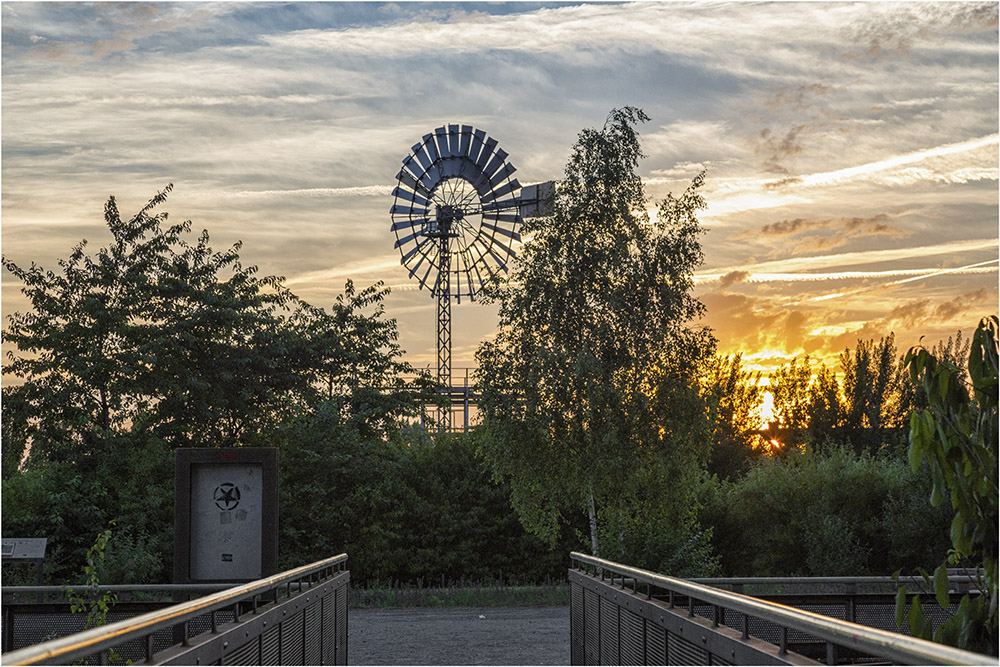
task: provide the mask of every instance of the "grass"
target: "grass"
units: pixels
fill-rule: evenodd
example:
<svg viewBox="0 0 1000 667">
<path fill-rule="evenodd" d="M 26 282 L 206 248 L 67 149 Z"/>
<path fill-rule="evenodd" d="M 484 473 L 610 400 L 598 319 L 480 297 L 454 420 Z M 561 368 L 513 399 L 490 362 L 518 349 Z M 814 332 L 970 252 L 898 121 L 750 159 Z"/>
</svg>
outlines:
<svg viewBox="0 0 1000 667">
<path fill-rule="evenodd" d="M 352 587 L 348 601 L 350 609 L 374 609 L 448 607 L 520 607 L 569 605 L 570 599 L 570 586 L 566 583 L 551 583 L 532 585 L 505 585 L 497 583 L 450 586 L 443 587 L 381 586 Z"/>
</svg>

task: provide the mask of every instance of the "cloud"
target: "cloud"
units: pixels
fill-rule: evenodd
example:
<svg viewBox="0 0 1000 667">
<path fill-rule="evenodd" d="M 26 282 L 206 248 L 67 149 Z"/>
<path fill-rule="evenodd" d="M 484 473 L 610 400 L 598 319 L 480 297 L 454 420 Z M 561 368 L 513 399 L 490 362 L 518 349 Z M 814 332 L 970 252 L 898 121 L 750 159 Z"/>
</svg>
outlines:
<svg viewBox="0 0 1000 667">
<path fill-rule="evenodd" d="M 995 264 L 998 259 L 991 259 L 986 261 L 960 267 L 944 268 L 927 272 L 922 274 L 889 282 L 859 287 L 854 289 L 811 297 L 809 301 L 817 302 L 846 297 L 873 291 L 917 281 L 945 275 L 966 274 L 975 272 L 985 265 Z M 996 267 L 991 267 L 991 270 L 996 270 Z"/>
<path fill-rule="evenodd" d="M 872 5 L 872 11 L 843 30 L 846 37 L 859 46 L 844 50 L 839 56 L 844 59 L 866 62 L 876 62 L 893 58 L 908 58 L 916 44 L 934 41 L 942 34 L 963 34 L 996 30 L 997 22 L 997 5 L 993 3 L 963 3 L 953 8 L 943 8 L 932 2 L 915 6 L 906 6 L 897 11 L 888 12 L 883 8 Z M 925 28 L 929 24 L 937 25 L 937 29 L 932 33 Z"/>
<path fill-rule="evenodd" d="M 763 106 L 771 111 L 776 111 L 789 108 L 795 110 L 802 110 L 813 106 L 815 104 L 810 99 L 830 92 L 831 86 L 819 83 L 784 86 L 781 87 L 771 95 L 770 99 L 764 102 Z"/>
<path fill-rule="evenodd" d="M 859 251 L 807 257 L 797 257 L 778 260 L 717 268 L 711 270 L 711 274 L 723 274 L 736 270 L 741 270 L 753 273 L 804 271 L 864 264 L 930 257 L 940 255 L 956 255 L 983 250 L 995 250 L 1000 244 L 997 238 L 964 240 L 930 245 L 874 250 Z M 707 270 L 696 275 L 709 274 Z"/>
<path fill-rule="evenodd" d="M 718 282 L 725 287 L 742 282 L 754 284 L 765 283 L 814 282 L 825 281 L 842 281 L 895 278 L 924 278 L 942 275 L 942 270 L 938 268 L 920 268 L 916 269 L 898 269 L 871 271 L 803 272 L 798 273 L 784 272 L 754 272 L 735 270 L 725 274 L 702 271 L 695 274 L 695 284 L 699 285 Z M 950 269 L 945 272 L 954 275 L 969 275 L 995 273 L 998 271 L 997 260 L 990 260 L 982 264 L 993 264 L 993 266 L 985 266 L 979 265 Z"/>
<path fill-rule="evenodd" d="M 795 245 L 791 248 L 792 252 L 815 252 L 845 245 L 849 240 L 860 237 L 885 236 L 900 238 L 912 234 L 912 232 L 891 224 L 889 214 L 881 213 L 871 217 L 843 217 L 832 219 L 810 220 L 802 218 L 788 219 L 766 224 L 757 230 L 747 230 L 736 234 L 731 238 L 742 239 L 797 237 Z M 815 232 L 825 232 L 821 235 Z"/>
<path fill-rule="evenodd" d="M 996 155 L 996 147 L 1000 138 L 997 133 L 969 140 L 957 142 L 928 149 L 894 156 L 874 162 L 824 173 L 816 173 L 800 177 L 799 185 L 805 186 L 830 185 L 871 176 L 877 173 L 935 158 L 942 157 L 984 149 L 988 149 L 995 165 Z"/>
<path fill-rule="evenodd" d="M 737 271 L 732 271 L 722 276 L 719 280 L 723 288 L 724 287 L 728 287 L 736 283 L 746 281 L 751 274 L 749 272 L 736 270 Z"/>
<path fill-rule="evenodd" d="M 212 5 L 189 3 L 103 2 L 90 4 L 38 3 L 34 6 L 21 6 L 17 11 L 4 9 L 4 33 L 5 55 L 14 56 L 18 59 L 63 62 L 80 62 L 97 61 L 139 48 L 139 41 L 150 36 L 184 30 L 203 25 L 212 18 L 232 12 L 236 8 L 220 3 Z"/>
<path fill-rule="evenodd" d="M 768 173 L 789 174 L 788 169 L 782 164 L 788 157 L 802 153 L 803 149 L 803 144 L 799 137 L 803 130 L 809 129 L 808 125 L 801 124 L 794 126 L 782 134 L 775 134 L 771 129 L 767 128 L 760 130 L 756 139 L 754 150 L 761 158 L 761 165 Z"/>
<path fill-rule="evenodd" d="M 242 199 L 283 199 L 287 198 L 346 197 L 368 197 L 377 196 L 382 197 L 391 196 L 394 185 L 372 185 L 340 188 L 316 188 L 285 190 L 268 190 L 220 192 L 205 192 L 202 196 Z"/>
<path fill-rule="evenodd" d="M 786 307 L 767 297 L 745 295 L 721 291 L 714 291 L 701 295 L 700 300 L 706 305 L 706 314 L 702 321 L 720 337 L 720 353 L 731 354 L 741 351 L 748 354 L 762 350 L 779 351 L 782 356 L 789 358 L 795 355 L 812 353 L 822 347 L 822 341 L 810 336 L 809 331 L 816 328 L 817 314 L 806 309 Z"/>
</svg>

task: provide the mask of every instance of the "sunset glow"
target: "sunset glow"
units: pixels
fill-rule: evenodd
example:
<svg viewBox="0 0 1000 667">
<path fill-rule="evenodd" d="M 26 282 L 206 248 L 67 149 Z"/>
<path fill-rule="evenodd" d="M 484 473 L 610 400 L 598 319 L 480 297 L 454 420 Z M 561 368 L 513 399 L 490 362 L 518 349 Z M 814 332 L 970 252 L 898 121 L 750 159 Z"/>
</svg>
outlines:
<svg viewBox="0 0 1000 667">
<path fill-rule="evenodd" d="M 113 193 L 123 214 L 134 213 L 169 182 L 176 186 L 164 207 L 173 222 L 190 219 L 195 232 L 208 228 L 217 251 L 243 240 L 242 258 L 316 306 L 330 306 L 348 278 L 362 287 L 380 280 L 393 287 L 385 311 L 398 322 L 407 359 L 420 367 L 435 361 L 435 303 L 402 269 L 389 228 L 392 184 L 409 147 L 441 123 L 468 123 L 484 129 L 508 151 L 522 185 L 559 178 L 579 131 L 601 125 L 612 107 L 639 106 L 653 119 L 640 128 L 645 158 L 639 167 L 652 213 L 667 193 L 679 193 L 704 169 L 703 260 L 694 285 L 723 354 L 742 352 L 749 368 L 765 373 L 800 356 L 834 367 L 843 349 L 894 332 L 900 354 L 920 339 L 930 345 L 998 310 L 998 83 L 996 3 L 797 3 L 712 5 L 668 3 L 542 3 L 305 3 L 3 4 L 3 255 L 18 263 L 51 267 L 84 237 L 93 251 L 109 242 L 102 221 L 104 202 Z M 496 307 L 464 303 L 453 308 L 453 365 L 473 366 L 475 348 L 496 330 Z M 3 273 L 3 314 L 26 309 L 17 281 Z M 774 416 L 767 402 L 761 422 Z"/>
</svg>

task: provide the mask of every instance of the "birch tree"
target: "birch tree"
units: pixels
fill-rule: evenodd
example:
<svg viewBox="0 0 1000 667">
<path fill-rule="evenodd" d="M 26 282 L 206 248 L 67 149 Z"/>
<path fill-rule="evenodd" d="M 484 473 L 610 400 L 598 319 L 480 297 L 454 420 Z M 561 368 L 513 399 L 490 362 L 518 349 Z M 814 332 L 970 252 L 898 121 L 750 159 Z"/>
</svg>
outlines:
<svg viewBox="0 0 1000 667">
<path fill-rule="evenodd" d="M 702 364 L 714 351 L 715 340 L 709 331 L 689 325 L 705 308 L 691 293 L 694 270 L 703 260 L 697 211 L 706 205 L 698 191 L 705 177 L 700 173 L 682 195 L 666 197 L 651 220 L 637 167 L 642 156 L 636 125 L 649 119 L 639 108 L 613 109 L 602 128 L 581 131 L 555 195 L 552 216 L 527 220 L 522 230 L 527 240 L 507 282 L 489 287 L 486 298 L 500 305 L 498 334 L 477 350 L 483 422 L 482 451 L 497 476 L 511 480 L 513 503 L 527 529 L 554 541 L 565 511 L 584 511 L 589 517 L 592 553 L 660 566 L 696 535 L 691 490 L 708 443 L 704 406 L 696 382 Z"/>
</svg>

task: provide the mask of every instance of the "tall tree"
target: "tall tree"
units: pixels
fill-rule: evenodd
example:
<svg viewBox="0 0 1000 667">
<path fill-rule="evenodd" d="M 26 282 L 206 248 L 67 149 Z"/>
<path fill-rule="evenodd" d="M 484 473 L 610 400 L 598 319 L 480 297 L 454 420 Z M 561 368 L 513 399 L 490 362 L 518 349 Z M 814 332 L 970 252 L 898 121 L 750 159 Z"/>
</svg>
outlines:
<svg viewBox="0 0 1000 667">
<path fill-rule="evenodd" d="M 798 357 L 775 370 L 770 377 L 771 392 L 773 396 L 775 416 L 780 427 L 797 431 L 804 430 L 808 423 L 808 409 L 810 398 L 809 388 L 812 375 L 812 369 L 808 355 L 800 361 Z"/>
<path fill-rule="evenodd" d="M 741 353 L 731 356 L 716 355 L 702 377 L 702 391 L 709 409 L 709 421 L 711 428 L 711 451 L 708 470 L 722 478 L 737 477 L 746 471 L 751 463 L 762 454 L 761 439 L 759 433 L 763 398 L 760 383 L 762 373 L 745 369 Z"/>
<path fill-rule="evenodd" d="M 808 417 L 807 418 L 809 431 L 814 444 L 833 437 L 833 433 L 843 425 L 844 413 L 840 384 L 834 372 L 825 365 L 821 365 L 817 371 L 815 380 L 809 387 Z"/>
<path fill-rule="evenodd" d="M 876 451 L 888 443 L 890 439 L 887 430 L 903 428 L 908 411 L 901 388 L 904 377 L 901 357 L 897 353 L 894 341 L 895 336 L 891 333 L 876 342 L 872 340 L 859 340 L 853 356 L 848 348 L 841 354 L 840 361 L 844 375 L 843 390 L 845 399 L 844 424 L 856 449 Z"/>
<path fill-rule="evenodd" d="M 115 432 L 125 429 L 150 402 L 141 387 L 153 383 L 147 350 L 155 339 L 149 306 L 155 302 L 156 282 L 167 268 L 165 251 L 177 242 L 190 223 L 163 227 L 167 215 L 150 215 L 151 210 L 166 198 L 169 186 L 129 220 L 122 221 L 113 196 L 105 206 L 105 220 L 113 241 L 94 255 L 86 254 L 86 239 L 75 246 L 67 259 L 59 259 L 60 272 L 45 270 L 33 263 L 26 269 L 3 257 L 3 266 L 24 283 L 22 291 L 31 301 L 31 311 L 9 315 L 5 337 L 22 354 L 9 353 L 6 371 L 25 381 L 16 390 L 18 411 L 4 411 L 6 416 L 26 415 L 19 431 L 30 444 L 30 457 L 76 461 L 93 454 L 106 453 Z"/>
<path fill-rule="evenodd" d="M 526 527 L 554 540 L 562 511 L 583 509 L 589 514 L 593 552 L 608 555 L 633 546 L 647 554 L 677 548 L 681 531 L 675 527 L 667 539 L 673 544 L 641 545 L 629 540 L 643 515 L 650 520 L 673 511 L 677 524 L 690 529 L 692 478 L 706 453 L 706 427 L 696 380 L 701 363 L 714 351 L 714 339 L 708 331 L 689 328 L 688 322 L 702 314 L 703 306 L 691 293 L 694 269 L 703 261 L 696 212 L 706 204 L 698 192 L 705 176 L 700 174 L 680 197 L 667 196 L 651 221 L 637 168 L 641 154 L 636 125 L 649 119 L 639 108 L 613 109 L 602 128 L 581 131 L 554 199 L 552 216 L 525 221 L 523 233 L 529 237 L 507 283 L 492 286 L 486 296 L 500 304 L 498 335 L 477 350 L 485 455 L 495 473 L 511 480 L 513 501 Z"/>
<path fill-rule="evenodd" d="M 300 341 L 279 315 L 296 300 L 276 276 L 258 277 L 256 267 L 243 267 L 239 260 L 240 243 L 223 252 L 213 251 L 206 231 L 192 244 L 185 239 L 191 222 L 166 226 L 167 213 L 151 214 L 170 192 L 170 185 L 130 219 L 122 219 L 112 196 L 105 207 L 105 221 L 113 241 L 92 255 L 86 252 L 86 240 L 76 246 L 57 274 L 32 264 L 27 270 L 4 257 L 2 264 L 22 282 L 33 309 L 10 316 L 6 337 L 21 353 L 10 355 L 7 371 L 25 380 L 18 397 L 32 416 L 23 431 L 31 442 L 31 456 L 77 461 L 86 456 L 108 452 L 115 437 L 141 428 L 176 446 L 219 446 L 246 443 L 261 434 L 288 399 L 289 392 L 301 391 L 307 381 L 299 363 L 308 356 Z"/>
</svg>

